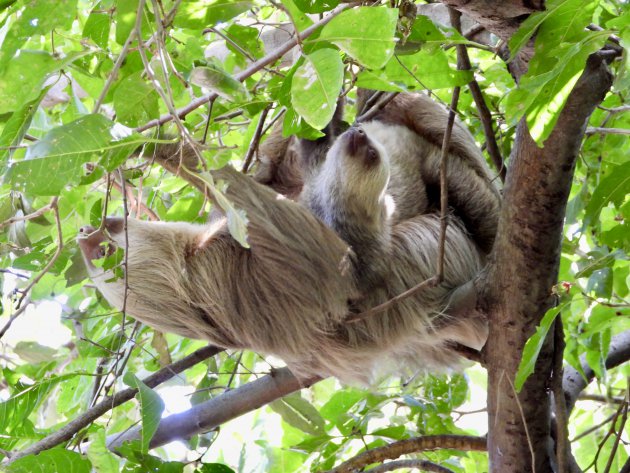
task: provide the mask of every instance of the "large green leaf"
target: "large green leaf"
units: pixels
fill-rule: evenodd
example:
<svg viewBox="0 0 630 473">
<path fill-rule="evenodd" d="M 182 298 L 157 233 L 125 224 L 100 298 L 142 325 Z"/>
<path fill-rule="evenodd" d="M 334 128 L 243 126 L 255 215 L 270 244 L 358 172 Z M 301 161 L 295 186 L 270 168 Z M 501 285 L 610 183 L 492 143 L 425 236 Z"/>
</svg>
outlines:
<svg viewBox="0 0 630 473">
<path fill-rule="evenodd" d="M 61 448 L 54 448 L 56 449 L 47 450 L 35 455 L 30 455 L 20 459 L 11 464 L 7 469 L 7 473 L 91 473 L 91 467 L 90 462 L 79 453 Z"/>
<path fill-rule="evenodd" d="M 93 468 L 96 473 L 120 473 L 120 462 L 117 456 L 108 450 L 106 444 L 106 436 L 104 428 L 99 428 L 95 433 L 91 434 L 89 439 L 90 441 L 89 446 L 87 449 L 87 456 L 91 463 Z"/>
<path fill-rule="evenodd" d="M 331 10 L 339 4 L 339 0 L 294 0 L 295 3 L 301 11 L 312 14 L 315 13 L 322 13 Z"/>
<path fill-rule="evenodd" d="M 159 116 L 158 95 L 154 88 L 143 80 L 141 71 L 126 77 L 118 84 L 114 93 L 114 105 L 117 120 L 128 126 L 133 127 L 146 122 Z"/>
<path fill-rule="evenodd" d="M 186 28 L 205 28 L 220 23 L 225 22 L 253 7 L 253 1 L 233 0 L 184 0 L 179 7 L 178 12 L 174 22 L 175 26 Z"/>
<path fill-rule="evenodd" d="M 509 40 L 509 48 L 512 59 L 540 28 L 538 35 L 549 39 L 555 36 L 554 44 L 570 41 L 576 34 L 580 34 L 584 31 L 584 27 L 589 23 L 597 3 L 592 0 L 551 0 L 546 3 L 544 11 L 531 14 L 523 21 L 518 30 Z M 542 47 L 551 46 L 544 41 L 540 43 Z"/>
<path fill-rule="evenodd" d="M 422 50 L 412 55 L 405 55 L 393 58 L 389 61 L 384 70 L 378 71 L 363 71 L 357 75 L 357 86 L 374 89 L 390 91 L 403 91 L 407 88 L 414 90 L 450 88 L 464 85 L 471 81 L 473 77 L 472 71 L 460 71 L 451 67 L 447 55 L 442 50 L 427 51 Z"/>
<path fill-rule="evenodd" d="M 28 38 L 38 35 L 46 35 L 54 29 L 69 29 L 76 15 L 77 0 L 30 0 L 25 2 L 25 6 L 16 17 L 15 21 L 8 30 L 0 48 L 0 71 L 13 58 L 18 50 Z"/>
<path fill-rule="evenodd" d="M 110 30 L 112 25 L 111 15 L 103 6 L 101 1 L 91 11 L 85 23 L 82 34 L 83 37 L 91 39 L 95 44 L 103 49 L 106 49 L 108 44 Z"/>
<path fill-rule="evenodd" d="M 78 182 L 81 172 L 81 166 L 92 158 L 94 154 L 105 148 L 111 139 L 110 130 L 112 126 L 112 122 L 101 115 L 88 115 L 73 122 L 51 130 L 42 140 L 29 147 L 25 159 L 11 164 L 8 171 L 7 180 L 13 184 L 13 188 L 36 195 L 57 195 L 65 185 Z"/>
<path fill-rule="evenodd" d="M 138 397 L 140 404 L 142 421 L 141 421 L 140 444 L 143 452 L 148 452 L 151 440 L 157 429 L 164 409 L 164 403 L 158 394 L 150 388 L 129 371 L 124 377 L 124 381 L 127 385 L 138 389 Z"/>
<path fill-rule="evenodd" d="M 520 391 L 526 380 L 533 372 L 541 350 L 549 332 L 556 318 L 568 304 L 566 303 L 563 305 L 549 309 L 541 321 L 540 325 L 536 328 L 536 332 L 529 338 L 525 345 L 519 367 L 515 376 L 515 390 Z"/>
<path fill-rule="evenodd" d="M 553 53 L 546 49 L 546 53 L 536 55 L 532 58 L 527 74 L 522 77 L 518 87 L 509 94 L 506 105 L 506 113 L 511 122 L 516 122 L 521 116 L 525 115 L 532 136 L 540 146 L 551 133 L 568 96 L 583 70 L 588 56 L 602 47 L 608 36 L 608 32 L 599 32 L 587 35 L 585 39 L 575 44 L 565 43 L 554 48 Z"/>
<path fill-rule="evenodd" d="M 585 210 L 584 227 L 585 227 L 597 221 L 602 210 L 610 201 L 619 207 L 630 193 L 630 162 L 613 167 L 609 170 L 608 175 L 603 178 L 595 189 L 591 198 Z"/>
<path fill-rule="evenodd" d="M 191 74 L 190 79 L 191 83 L 208 89 L 216 93 L 220 96 L 231 101 L 240 101 L 245 100 L 250 96 L 246 88 L 237 80 L 217 65 L 210 64 L 206 66 L 194 68 Z"/>
<path fill-rule="evenodd" d="M 0 433 L 5 434 L 11 433 L 15 430 L 20 428 L 22 424 L 33 411 L 36 408 L 42 403 L 50 393 L 52 389 L 60 383 L 78 375 L 74 374 L 65 374 L 67 375 L 57 376 L 43 380 L 26 388 L 19 393 L 5 401 L 0 403 Z"/>
<path fill-rule="evenodd" d="M 318 40 L 329 40 L 364 66 L 373 69 L 382 68 L 392 56 L 394 52 L 396 24 L 398 17 L 398 10 L 384 7 L 361 7 L 345 11 L 330 21 L 323 29 Z"/>
<path fill-rule="evenodd" d="M 271 403 L 270 407 L 279 414 L 280 414 L 286 423 L 310 435 L 316 436 L 320 436 L 324 434 L 325 421 L 314 406 L 306 400 L 298 393 L 294 393 Z"/>
<path fill-rule="evenodd" d="M 4 170 L 8 159 L 13 155 L 13 151 L 7 148 L 19 145 L 22 141 L 27 131 L 31 124 L 34 115 L 41 101 L 48 91 L 48 87 L 45 87 L 35 99 L 27 103 L 21 108 L 15 111 L 5 125 L 0 136 L 0 170 Z"/>
<path fill-rule="evenodd" d="M 324 48 L 307 55 L 303 64 L 298 68 L 293 77 L 291 88 L 291 96 L 294 109 L 301 115 L 308 124 L 317 129 L 322 129 L 330 122 L 335 112 L 337 99 L 343 83 L 343 64 L 336 50 Z"/>
</svg>

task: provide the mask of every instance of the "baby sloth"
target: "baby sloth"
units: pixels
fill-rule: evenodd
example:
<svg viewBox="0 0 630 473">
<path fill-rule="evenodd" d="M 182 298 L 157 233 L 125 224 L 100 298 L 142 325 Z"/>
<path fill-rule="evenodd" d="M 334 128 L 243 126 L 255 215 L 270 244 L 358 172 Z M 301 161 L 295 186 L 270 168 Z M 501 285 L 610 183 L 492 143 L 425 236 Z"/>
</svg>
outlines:
<svg viewBox="0 0 630 473">
<path fill-rule="evenodd" d="M 395 225 L 391 225 L 391 197 L 386 193 L 390 176 L 389 154 L 379 142 L 369 137 L 362 127 L 355 127 L 348 130 L 338 138 L 321 164 L 304 184 L 301 201 L 316 215 L 350 245 L 353 251 L 353 274 L 360 297 L 353 301 L 353 311 L 362 312 L 386 301 L 436 274 L 440 227 L 439 216 L 433 214 L 415 215 Z M 453 343 L 479 350 L 485 342 L 487 331 L 486 322 L 474 316 L 459 315 L 452 317 L 449 312 L 453 291 L 473 278 L 482 266 L 483 254 L 470 238 L 459 219 L 451 218 L 446 235 L 444 279 L 440 285 L 423 289 L 415 295 L 399 302 L 384 312 L 371 315 L 360 321 L 366 331 L 377 333 L 389 330 L 392 342 L 398 337 L 406 339 L 402 332 L 407 329 L 416 334 L 407 346 L 408 354 L 400 346 L 398 355 L 416 364 L 440 368 L 457 362 L 457 356 L 452 349 Z"/>
</svg>

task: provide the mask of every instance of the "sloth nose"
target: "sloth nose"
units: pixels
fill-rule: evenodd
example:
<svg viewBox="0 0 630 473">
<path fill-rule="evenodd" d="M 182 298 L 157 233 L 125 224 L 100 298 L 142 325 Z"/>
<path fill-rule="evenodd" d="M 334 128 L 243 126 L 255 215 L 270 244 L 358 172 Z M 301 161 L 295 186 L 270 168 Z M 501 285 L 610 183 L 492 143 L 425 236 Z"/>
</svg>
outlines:
<svg viewBox="0 0 630 473">
<path fill-rule="evenodd" d="M 86 226 L 82 226 L 79 230 L 79 233 L 83 234 L 87 234 L 86 235 L 94 232 L 95 230 L 95 228 L 89 225 L 84 225 Z"/>
</svg>

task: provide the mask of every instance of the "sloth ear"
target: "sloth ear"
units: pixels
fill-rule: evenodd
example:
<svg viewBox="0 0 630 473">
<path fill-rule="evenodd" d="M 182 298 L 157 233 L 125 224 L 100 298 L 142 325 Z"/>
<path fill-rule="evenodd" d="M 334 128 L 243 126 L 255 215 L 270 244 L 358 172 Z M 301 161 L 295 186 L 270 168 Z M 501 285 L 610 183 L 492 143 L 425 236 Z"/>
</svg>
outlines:
<svg viewBox="0 0 630 473">
<path fill-rule="evenodd" d="M 105 220 L 104 226 L 107 231 L 111 235 L 115 235 L 122 232 L 124 229 L 124 219 L 120 217 L 107 217 Z"/>
</svg>

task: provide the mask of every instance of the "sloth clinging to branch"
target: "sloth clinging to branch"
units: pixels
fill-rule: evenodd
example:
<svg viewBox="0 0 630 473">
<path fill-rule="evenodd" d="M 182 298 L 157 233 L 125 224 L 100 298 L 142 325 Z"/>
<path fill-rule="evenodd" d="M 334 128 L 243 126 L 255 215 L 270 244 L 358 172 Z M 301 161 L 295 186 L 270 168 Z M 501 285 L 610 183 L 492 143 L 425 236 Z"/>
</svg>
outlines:
<svg viewBox="0 0 630 473">
<path fill-rule="evenodd" d="M 99 256 L 106 235 L 84 228 L 79 242 L 93 280 L 112 305 L 120 309 L 124 306 L 130 314 L 155 328 L 194 338 L 203 338 L 223 347 L 251 349 L 280 356 L 297 375 L 334 375 L 345 381 L 367 381 L 391 359 L 398 368 L 404 361 L 430 368 L 439 368 L 456 364 L 460 357 L 451 347 L 452 342 L 477 349 L 484 343 L 485 327 L 483 321 L 444 315 L 454 288 L 469 281 L 481 267 L 482 255 L 460 227 L 452 224 L 447 237 L 445 280 L 443 284 L 384 313 L 349 324 L 345 320 L 351 312 L 350 301 L 355 309 L 383 302 L 399 288 L 407 288 L 433 274 L 439 237 L 439 226 L 435 216 L 421 215 L 406 220 L 385 236 L 390 242 L 379 256 L 387 258 L 399 269 L 394 284 L 385 284 L 376 277 L 374 284 L 380 288 L 370 299 L 360 297 L 366 286 L 348 267 L 348 261 L 360 261 L 349 253 L 348 244 L 305 209 L 226 166 L 212 176 L 228 184 L 226 196 L 247 214 L 250 248 L 243 248 L 230 236 L 224 220 L 206 225 L 129 221 L 125 232 L 121 219 L 108 219 L 104 226 L 113 241 L 108 244 L 128 249 L 125 279 L 111 281 L 111 274 L 96 267 L 91 261 Z M 186 170 L 195 168 L 196 161 L 188 147 L 161 146 L 157 150 L 156 161 L 172 172 L 183 172 L 187 180 L 203 190 L 205 184 L 197 175 Z M 321 166 L 321 159 L 312 166 L 314 171 L 329 169 L 331 177 L 341 168 Z M 362 179 L 363 167 L 352 168 L 348 180 Z M 323 163 L 335 164 L 332 156 L 343 156 L 337 147 Z M 382 175 L 379 184 L 369 187 L 380 196 L 383 182 Z M 341 216 L 349 200 L 336 203 Z M 389 163 L 386 150 L 381 149 L 381 163 Z M 369 265 L 372 257 L 360 257 Z M 382 229 L 390 228 L 386 220 Z"/>
</svg>

